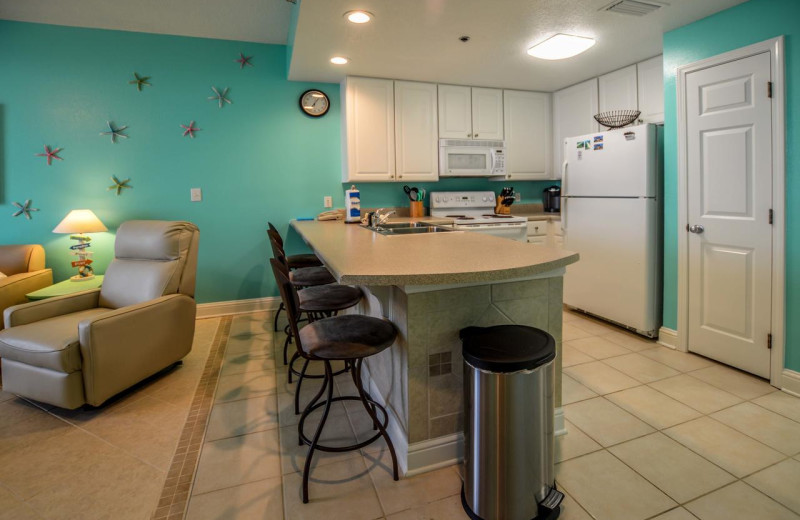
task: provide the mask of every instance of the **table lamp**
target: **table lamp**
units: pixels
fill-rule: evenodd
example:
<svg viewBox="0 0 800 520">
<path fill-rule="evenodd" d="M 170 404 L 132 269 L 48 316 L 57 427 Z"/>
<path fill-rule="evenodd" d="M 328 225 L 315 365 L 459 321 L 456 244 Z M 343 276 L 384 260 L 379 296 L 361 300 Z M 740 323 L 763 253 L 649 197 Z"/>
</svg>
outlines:
<svg viewBox="0 0 800 520">
<path fill-rule="evenodd" d="M 71 254 L 77 256 L 77 260 L 71 262 L 72 267 L 78 267 L 78 274 L 69 279 L 74 282 L 91 280 L 94 276 L 91 264 L 93 260 L 89 257 L 94 253 L 88 250 L 91 239 L 83 233 L 103 232 L 108 230 L 91 210 L 85 209 L 71 211 L 56 227 L 52 232 L 57 233 L 73 234 L 70 239 L 78 241 L 76 245 L 70 246 Z"/>
</svg>

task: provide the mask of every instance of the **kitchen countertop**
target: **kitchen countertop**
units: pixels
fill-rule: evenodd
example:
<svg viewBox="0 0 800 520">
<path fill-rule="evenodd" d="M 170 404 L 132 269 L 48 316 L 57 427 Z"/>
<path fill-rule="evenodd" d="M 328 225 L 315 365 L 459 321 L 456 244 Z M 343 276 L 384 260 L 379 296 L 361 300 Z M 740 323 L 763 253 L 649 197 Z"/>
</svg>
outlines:
<svg viewBox="0 0 800 520">
<path fill-rule="evenodd" d="M 459 231 L 413 235 L 382 235 L 356 224 L 346 224 L 341 221 L 292 221 L 292 225 L 303 239 L 321 259 L 340 283 L 354 285 L 439 285 L 494 281 L 531 277 L 564 267 L 577 261 L 579 254 L 557 248 L 536 246 L 484 234 Z M 442 219 L 423 217 L 416 219 L 404 218 L 390 219 L 390 222 L 419 221 L 442 223 Z"/>
</svg>

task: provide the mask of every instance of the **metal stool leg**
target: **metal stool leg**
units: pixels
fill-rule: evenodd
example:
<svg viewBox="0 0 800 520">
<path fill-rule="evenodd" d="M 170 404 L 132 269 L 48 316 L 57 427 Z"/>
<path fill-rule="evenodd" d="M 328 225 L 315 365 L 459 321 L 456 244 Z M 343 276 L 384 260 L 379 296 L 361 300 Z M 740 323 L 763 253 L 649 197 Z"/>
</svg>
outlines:
<svg viewBox="0 0 800 520">
<path fill-rule="evenodd" d="M 325 376 L 323 388 L 327 387 L 327 399 L 322 417 L 308 451 L 304 467 L 303 476 L 303 503 L 309 503 L 308 483 L 313 455 L 330 411 L 333 395 L 333 379 L 331 366 L 329 362 L 325 360 Z M 397 480 L 397 465 L 395 459 L 395 480 Z M 394 457 L 393 447 L 392 452 Z M 321 390 L 318 397 L 322 392 Z"/>
<path fill-rule="evenodd" d="M 361 378 L 360 369 L 357 374 L 355 367 L 357 361 L 352 361 L 351 364 L 352 369 L 351 374 L 354 384 L 357 388 L 361 388 L 362 384 L 360 378 Z M 377 417 L 377 413 L 374 404 L 369 403 L 373 411 L 373 415 Z M 377 421 L 373 421 L 373 430 L 378 430 Z M 364 391 L 366 397 L 371 398 L 368 392 Z"/>
<path fill-rule="evenodd" d="M 354 371 L 357 375 L 357 379 L 356 386 L 360 396 L 362 403 L 383 437 L 391 454 L 393 465 L 393 478 L 395 481 L 399 480 L 398 463 L 393 444 L 383 424 L 379 423 L 374 407 L 367 401 L 367 397 L 361 383 L 361 368 L 363 363 L 363 359 L 357 359 L 354 364 Z M 329 365 L 326 360 L 326 371 L 329 370 Z"/>
<path fill-rule="evenodd" d="M 300 408 L 299 404 L 300 400 L 300 393 L 303 380 L 305 376 L 306 371 L 310 361 L 306 358 L 304 364 L 301 370 L 301 374 L 298 378 L 297 383 L 295 394 L 294 404 L 295 408 L 295 415 L 300 414 Z M 331 386 L 333 383 L 331 380 Z"/>
<path fill-rule="evenodd" d="M 278 320 L 280 312 L 285 309 L 284 305 L 281 301 L 279 308 L 276 312 L 274 319 L 274 331 L 278 332 Z"/>
</svg>

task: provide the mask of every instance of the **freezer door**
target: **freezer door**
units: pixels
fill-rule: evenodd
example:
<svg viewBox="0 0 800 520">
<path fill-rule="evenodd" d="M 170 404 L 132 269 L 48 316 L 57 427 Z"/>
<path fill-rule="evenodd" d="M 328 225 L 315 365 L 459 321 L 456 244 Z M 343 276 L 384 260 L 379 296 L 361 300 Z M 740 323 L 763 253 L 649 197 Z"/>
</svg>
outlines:
<svg viewBox="0 0 800 520">
<path fill-rule="evenodd" d="M 661 271 L 658 256 L 657 202 L 652 199 L 573 198 L 562 202 L 562 226 L 564 230 L 564 249 L 580 253 L 579 261 L 567 268 L 564 284 L 564 303 L 568 305 L 633 328 L 644 333 L 651 333 L 659 329 L 661 310 Z"/>
<path fill-rule="evenodd" d="M 562 196 L 615 197 L 652 197 L 656 195 L 656 174 L 657 158 L 655 125 L 641 125 L 612 131 L 603 132 L 565 139 L 564 144 L 564 154 L 565 160 L 562 173 Z"/>
</svg>

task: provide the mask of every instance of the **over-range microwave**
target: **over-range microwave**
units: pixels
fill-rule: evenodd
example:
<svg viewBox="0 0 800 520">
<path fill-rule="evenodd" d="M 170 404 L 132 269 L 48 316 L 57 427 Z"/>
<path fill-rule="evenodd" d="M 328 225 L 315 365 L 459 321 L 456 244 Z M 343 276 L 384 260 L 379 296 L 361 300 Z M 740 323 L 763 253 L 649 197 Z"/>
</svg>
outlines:
<svg viewBox="0 0 800 520">
<path fill-rule="evenodd" d="M 480 177 L 505 176 L 505 141 L 483 140 L 440 139 L 439 144 L 439 177 Z"/>
</svg>

